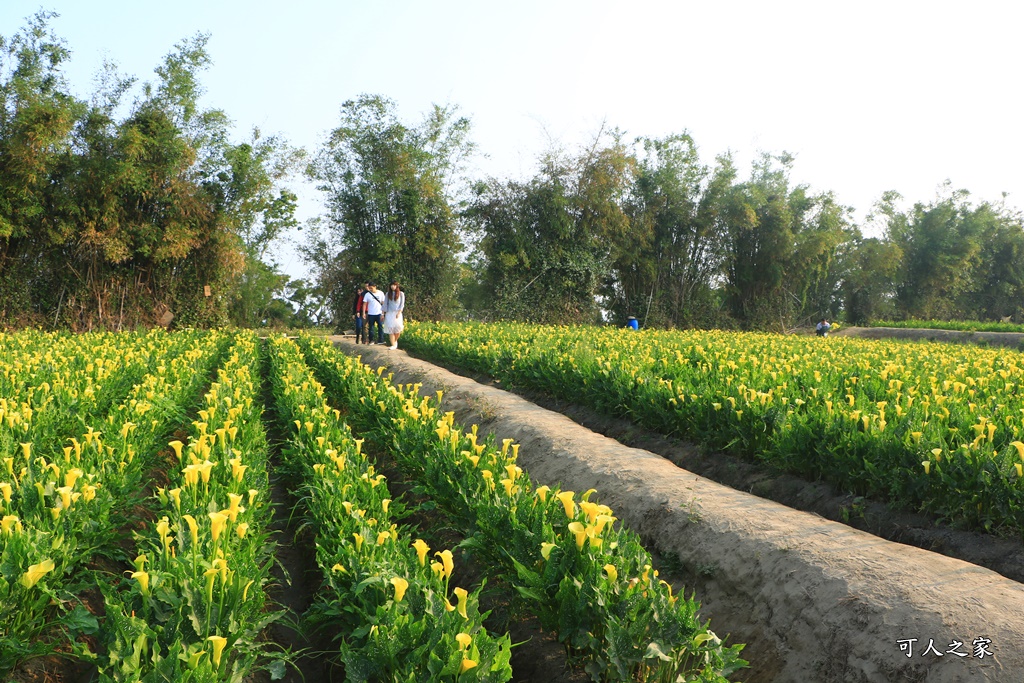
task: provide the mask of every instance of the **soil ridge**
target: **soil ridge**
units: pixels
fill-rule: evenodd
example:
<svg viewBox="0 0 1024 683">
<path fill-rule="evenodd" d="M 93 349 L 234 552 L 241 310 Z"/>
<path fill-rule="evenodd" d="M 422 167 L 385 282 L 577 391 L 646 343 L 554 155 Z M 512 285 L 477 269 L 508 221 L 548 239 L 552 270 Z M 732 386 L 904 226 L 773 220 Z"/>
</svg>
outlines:
<svg viewBox="0 0 1024 683">
<path fill-rule="evenodd" d="M 945 343 L 968 343 L 1004 347 L 1016 349 L 1024 349 L 1024 333 L 943 330 L 922 328 L 865 327 L 841 327 L 834 335 L 871 339 L 898 339 L 914 341 L 933 341 Z"/>
<path fill-rule="evenodd" d="M 446 406 L 462 423 L 478 422 L 484 431 L 514 437 L 521 443 L 520 461 L 536 483 L 557 484 L 580 491 L 593 487 L 623 522 L 654 543 L 652 550 L 677 559 L 682 577 L 703 603 L 701 614 L 721 636 L 731 632 L 730 642 L 746 642 L 751 668 L 740 675 L 746 681 L 814 681 L 851 683 L 888 680 L 949 682 L 1018 680 L 1024 659 L 1019 643 L 1024 641 L 1024 587 L 986 569 L 919 549 L 892 543 L 841 524 L 725 487 L 686 470 L 653 453 L 623 445 L 505 391 L 483 385 L 395 351 L 341 343 L 342 351 L 360 355 L 373 366 L 385 365 L 399 383 L 422 382 L 424 395 L 443 388 Z M 992 655 L 960 657 L 948 650 L 972 654 L 976 638 Z M 931 640 L 942 655 L 923 654 Z"/>
</svg>

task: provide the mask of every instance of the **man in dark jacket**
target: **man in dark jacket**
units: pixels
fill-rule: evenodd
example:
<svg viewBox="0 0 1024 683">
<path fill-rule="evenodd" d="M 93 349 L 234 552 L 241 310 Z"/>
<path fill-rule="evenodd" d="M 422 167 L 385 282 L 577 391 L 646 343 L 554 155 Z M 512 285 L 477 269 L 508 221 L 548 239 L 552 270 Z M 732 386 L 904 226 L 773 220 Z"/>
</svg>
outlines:
<svg viewBox="0 0 1024 683">
<path fill-rule="evenodd" d="M 357 286 L 355 292 L 355 298 L 353 304 L 354 328 L 355 332 L 355 343 L 359 344 L 362 339 L 365 342 L 363 338 L 364 332 L 364 320 L 362 311 L 364 290 L 362 286 Z"/>
</svg>

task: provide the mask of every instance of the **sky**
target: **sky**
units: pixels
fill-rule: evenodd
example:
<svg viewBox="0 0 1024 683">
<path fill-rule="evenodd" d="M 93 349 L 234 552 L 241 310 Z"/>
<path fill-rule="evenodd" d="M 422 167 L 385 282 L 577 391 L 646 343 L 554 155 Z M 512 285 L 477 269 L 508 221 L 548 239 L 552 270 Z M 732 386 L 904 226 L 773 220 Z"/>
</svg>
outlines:
<svg viewBox="0 0 1024 683">
<path fill-rule="evenodd" d="M 519 0 L 512 2 L 441 0 L 230 1 L 212 0 L 147 3 L 110 0 L 0 0 L 0 35 L 11 36 L 41 7 L 61 15 L 51 23 L 73 53 L 66 72 L 74 91 L 86 98 L 105 59 L 144 81 L 176 43 L 199 32 L 208 33 L 212 66 L 203 76 L 206 105 L 226 111 L 240 141 L 255 126 L 312 152 L 338 120 L 341 103 L 367 92 L 394 99 L 402 119 L 415 124 L 433 103 L 455 105 L 471 120 L 480 155 L 473 163 L 475 174 L 519 178 L 532 174 L 536 157 L 554 141 L 568 148 L 591 139 L 603 124 L 623 130 L 628 138 L 690 132 L 706 164 L 730 151 L 743 169 L 757 154 L 787 152 L 795 157 L 791 179 L 816 191 L 832 191 L 871 235 L 870 208 L 887 189 L 899 192 L 908 203 L 934 201 L 945 180 L 978 200 L 999 201 L 1024 209 L 1024 130 L 1022 112 L 1024 2 L 819 1 Z M 315 189 L 299 187 L 301 218 L 323 211 Z M 306 268 L 290 248 L 281 249 L 281 264 L 291 276 L 302 277 Z"/>
</svg>

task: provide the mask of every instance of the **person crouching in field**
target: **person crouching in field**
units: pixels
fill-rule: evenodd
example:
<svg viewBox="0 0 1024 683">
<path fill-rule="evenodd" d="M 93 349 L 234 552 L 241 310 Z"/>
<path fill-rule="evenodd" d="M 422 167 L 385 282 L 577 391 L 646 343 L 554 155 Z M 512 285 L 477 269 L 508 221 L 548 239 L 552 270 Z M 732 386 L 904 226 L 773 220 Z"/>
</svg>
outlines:
<svg viewBox="0 0 1024 683">
<path fill-rule="evenodd" d="M 369 339 L 369 344 L 384 344 L 383 332 L 381 322 L 382 306 L 385 300 L 382 293 L 377 290 L 375 283 L 369 282 L 367 285 L 367 290 L 363 298 L 363 316 L 365 320 L 366 332 Z M 374 342 L 374 328 L 375 324 L 377 328 L 377 340 Z"/>
<path fill-rule="evenodd" d="M 397 281 L 392 281 L 389 286 L 384 305 L 384 321 L 383 325 L 384 333 L 388 334 L 390 341 L 389 350 L 396 350 L 398 340 L 404 329 L 403 312 L 405 304 L 405 294 Z"/>
<path fill-rule="evenodd" d="M 830 329 L 831 329 L 831 324 L 824 317 L 817 324 L 815 329 L 816 331 L 816 335 L 822 337 L 827 337 Z"/>
</svg>

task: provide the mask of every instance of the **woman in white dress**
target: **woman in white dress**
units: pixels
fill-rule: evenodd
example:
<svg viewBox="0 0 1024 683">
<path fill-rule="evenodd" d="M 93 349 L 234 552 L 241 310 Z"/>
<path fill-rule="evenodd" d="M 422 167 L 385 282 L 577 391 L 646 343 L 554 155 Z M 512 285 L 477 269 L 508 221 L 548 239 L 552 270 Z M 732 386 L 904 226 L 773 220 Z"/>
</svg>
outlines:
<svg viewBox="0 0 1024 683">
<path fill-rule="evenodd" d="M 404 329 L 403 311 L 405 304 L 405 295 L 397 281 L 392 281 L 388 288 L 384 305 L 385 315 L 383 325 L 384 333 L 388 334 L 390 341 L 389 350 L 396 350 L 398 340 Z"/>
</svg>

